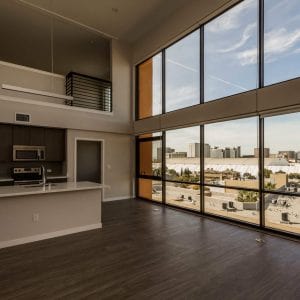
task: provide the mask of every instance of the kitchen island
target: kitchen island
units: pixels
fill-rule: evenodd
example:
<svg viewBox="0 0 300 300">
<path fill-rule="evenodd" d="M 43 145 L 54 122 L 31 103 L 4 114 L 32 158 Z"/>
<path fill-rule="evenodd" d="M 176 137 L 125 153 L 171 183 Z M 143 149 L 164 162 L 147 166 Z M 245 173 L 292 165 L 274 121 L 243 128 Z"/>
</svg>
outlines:
<svg viewBox="0 0 300 300">
<path fill-rule="evenodd" d="M 74 233 L 94 229 L 102 228 L 101 217 L 101 204 L 104 185 L 90 182 L 66 182 L 64 183 L 55 183 L 44 185 L 4 186 L 0 186 L 0 248 L 12 246 L 45 239 Z"/>
</svg>

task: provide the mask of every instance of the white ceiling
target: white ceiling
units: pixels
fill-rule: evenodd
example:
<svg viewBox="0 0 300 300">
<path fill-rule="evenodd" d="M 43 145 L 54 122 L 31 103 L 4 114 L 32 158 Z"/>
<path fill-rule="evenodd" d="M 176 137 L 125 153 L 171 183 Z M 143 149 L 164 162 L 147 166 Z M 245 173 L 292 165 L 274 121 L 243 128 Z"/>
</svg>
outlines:
<svg viewBox="0 0 300 300">
<path fill-rule="evenodd" d="M 28 3 L 36 6 L 40 8 L 83 24 L 103 33 L 108 36 L 130 42 L 134 42 L 153 28 L 161 23 L 165 19 L 190 0 L 17 0 L 17 2 Z"/>
</svg>

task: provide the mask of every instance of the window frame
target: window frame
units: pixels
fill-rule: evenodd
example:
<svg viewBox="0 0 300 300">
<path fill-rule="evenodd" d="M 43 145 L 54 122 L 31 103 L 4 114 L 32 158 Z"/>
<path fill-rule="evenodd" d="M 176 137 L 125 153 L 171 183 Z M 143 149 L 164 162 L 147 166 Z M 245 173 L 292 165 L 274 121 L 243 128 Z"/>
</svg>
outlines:
<svg viewBox="0 0 300 300">
<path fill-rule="evenodd" d="M 151 56 L 135 65 L 135 121 L 143 120 L 167 114 L 166 110 L 165 87 L 165 55 L 166 49 L 172 46 L 189 35 L 193 33 L 198 30 L 200 30 L 200 54 L 199 52 L 200 60 L 200 103 L 194 105 L 188 106 L 171 111 L 170 113 L 172 113 L 188 108 L 195 106 L 206 104 L 239 95 L 252 91 L 259 90 L 265 87 L 269 87 L 300 78 L 300 76 L 271 84 L 265 86 L 264 77 L 264 71 L 265 67 L 264 58 L 264 48 L 265 38 L 264 34 L 265 22 L 265 0 L 255 0 L 258 1 L 258 50 L 257 75 L 258 85 L 256 89 L 254 89 L 233 95 L 211 100 L 207 102 L 204 102 L 204 68 L 205 64 L 204 57 L 204 27 L 210 22 L 224 14 L 231 9 L 240 4 L 243 0 L 238 2 L 231 5 L 226 9 L 219 14 L 213 17 L 207 21 L 201 24 L 191 31 L 187 33 L 182 36 L 153 54 Z M 139 88 L 138 75 L 138 70 L 140 65 L 146 61 L 160 53 L 162 53 L 162 101 L 161 114 L 144 118 L 139 118 L 138 113 L 139 104 L 138 93 Z"/>
<path fill-rule="evenodd" d="M 205 173 L 204 156 L 204 146 L 205 142 L 204 131 L 204 126 L 214 123 L 218 123 L 218 121 L 205 124 L 200 124 L 194 125 L 191 127 L 199 126 L 200 132 L 200 183 L 195 183 L 166 179 L 166 161 L 165 157 L 166 141 L 166 131 L 171 130 L 180 129 L 189 127 L 172 128 L 160 131 L 162 136 L 156 137 L 144 138 L 140 139 L 136 136 L 136 158 L 137 156 L 136 164 L 137 170 L 139 170 L 139 140 L 162 140 L 162 176 L 160 177 L 147 176 L 139 175 L 138 171 L 136 173 L 136 194 L 138 199 L 149 201 L 156 203 L 158 202 L 154 200 L 139 198 L 138 187 L 138 179 L 143 178 L 161 181 L 162 185 L 162 202 L 158 204 L 164 206 L 190 212 L 196 214 L 226 221 L 241 225 L 245 225 L 268 232 L 282 235 L 293 238 L 300 239 L 300 234 L 292 231 L 282 230 L 265 225 L 266 221 L 265 210 L 265 195 L 272 194 L 295 197 L 300 198 L 300 193 L 285 192 L 269 190 L 265 188 L 264 183 L 264 133 L 264 119 L 270 116 L 255 115 L 258 119 L 258 137 L 259 159 L 258 167 L 259 169 L 259 185 L 257 189 L 231 186 L 226 186 L 228 189 L 257 192 L 259 199 L 259 223 L 257 224 L 237 219 L 210 213 L 205 210 L 205 187 L 209 187 L 224 188 L 221 185 L 205 183 L 204 178 Z M 178 205 L 173 205 L 169 203 L 166 203 L 166 183 L 172 183 L 196 185 L 200 187 L 200 210 L 189 209 Z M 273 116 L 280 115 L 289 114 L 290 112 L 278 113 Z M 229 120 L 237 120 L 247 118 L 247 117 L 234 118 Z M 299 109 L 295 111 L 300 113 Z"/>
</svg>

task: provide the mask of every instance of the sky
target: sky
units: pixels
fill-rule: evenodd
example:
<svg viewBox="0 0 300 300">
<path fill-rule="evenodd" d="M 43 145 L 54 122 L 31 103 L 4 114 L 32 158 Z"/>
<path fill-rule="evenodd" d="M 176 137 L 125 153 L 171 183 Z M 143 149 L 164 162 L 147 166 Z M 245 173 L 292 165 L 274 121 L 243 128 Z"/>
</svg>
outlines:
<svg viewBox="0 0 300 300">
<path fill-rule="evenodd" d="M 257 88 L 257 54 L 258 37 L 257 32 L 258 0 L 246 0 L 205 25 L 205 101 L 207 101 Z M 300 0 L 265 0 L 265 85 L 271 84 L 295 78 L 300 76 Z M 168 111 L 199 103 L 199 88 L 197 84 L 199 80 L 199 31 L 195 31 L 166 50 L 166 107 Z M 253 154 L 253 147 L 257 142 L 257 119 L 249 118 L 239 122 L 225 122 L 214 125 L 208 125 L 206 130 L 210 131 L 208 141 L 211 145 L 228 146 L 241 145 L 243 154 Z M 270 147 L 273 152 L 280 150 L 300 150 L 297 134 L 300 130 L 300 113 L 281 117 L 266 118 L 266 147 Z M 179 151 L 187 151 L 185 145 L 197 138 L 196 129 L 170 132 L 170 146 Z"/>
</svg>

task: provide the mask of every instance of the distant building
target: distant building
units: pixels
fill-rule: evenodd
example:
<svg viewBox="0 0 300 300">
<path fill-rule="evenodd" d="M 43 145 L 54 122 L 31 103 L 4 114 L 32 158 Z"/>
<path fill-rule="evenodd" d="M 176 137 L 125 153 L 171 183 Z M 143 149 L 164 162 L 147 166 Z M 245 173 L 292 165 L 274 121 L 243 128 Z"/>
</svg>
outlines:
<svg viewBox="0 0 300 300">
<path fill-rule="evenodd" d="M 279 151 L 278 153 L 278 157 L 280 158 L 284 158 L 288 160 L 295 160 L 296 158 L 296 152 L 294 151 Z"/>
<path fill-rule="evenodd" d="M 270 148 L 264 148 L 264 158 L 269 158 L 270 156 Z M 254 148 L 254 156 L 255 158 L 259 158 L 259 148 Z"/>
<path fill-rule="evenodd" d="M 169 158 L 187 158 L 187 152 L 172 152 L 174 153 L 169 153 Z"/>
<path fill-rule="evenodd" d="M 234 157 L 239 158 L 241 157 L 241 146 L 236 147 L 238 148 L 234 148 L 236 152 L 236 156 Z"/>
<path fill-rule="evenodd" d="M 223 152 L 224 154 L 224 158 L 236 158 L 236 153 L 235 148 L 232 148 L 226 147 Z"/>
<path fill-rule="evenodd" d="M 166 158 L 169 158 L 169 154 L 172 153 L 176 152 L 174 151 L 176 150 L 169 147 L 166 147 L 165 152 Z M 157 160 L 160 161 L 162 160 L 162 147 L 158 147 L 160 148 L 157 148 Z"/>
<path fill-rule="evenodd" d="M 204 156 L 205 158 L 209 158 L 211 153 L 209 152 L 211 152 L 211 148 L 209 144 L 204 144 Z"/>
<path fill-rule="evenodd" d="M 212 148 L 211 147 L 210 156 L 212 158 L 224 158 L 224 150 L 220 148 L 216 147 Z"/>
<path fill-rule="evenodd" d="M 300 151 L 296 153 L 296 162 L 300 162 Z"/>
<path fill-rule="evenodd" d="M 187 157 L 194 158 L 199 158 L 200 156 L 200 143 L 190 143 L 188 146 L 188 150 Z"/>
</svg>

